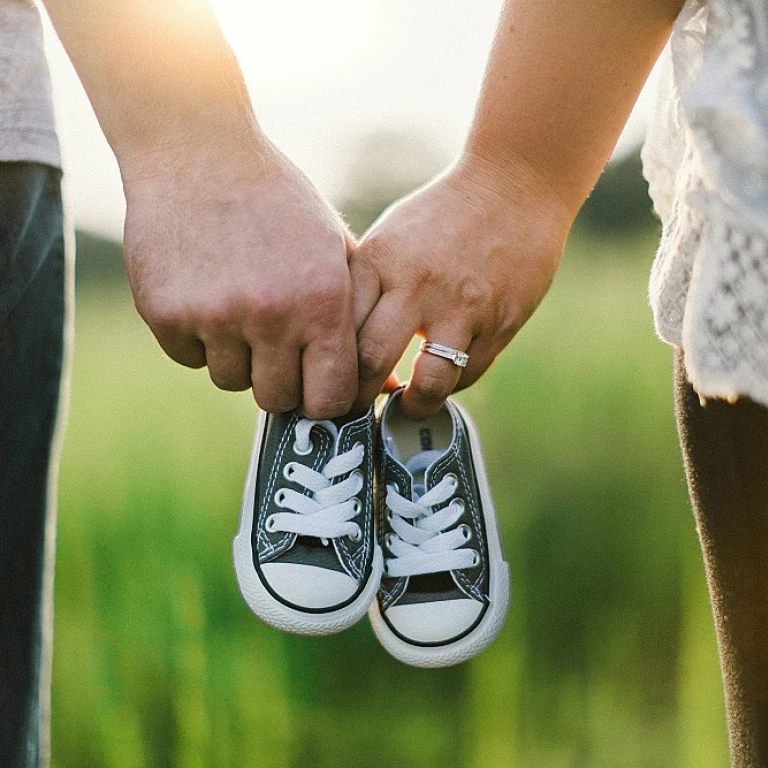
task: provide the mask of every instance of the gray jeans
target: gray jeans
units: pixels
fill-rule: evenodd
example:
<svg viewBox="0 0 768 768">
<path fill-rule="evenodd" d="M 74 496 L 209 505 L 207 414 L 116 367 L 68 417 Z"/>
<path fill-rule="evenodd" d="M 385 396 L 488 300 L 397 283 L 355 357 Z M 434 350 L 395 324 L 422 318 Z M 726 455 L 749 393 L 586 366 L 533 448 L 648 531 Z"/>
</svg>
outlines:
<svg viewBox="0 0 768 768">
<path fill-rule="evenodd" d="M 47 763 L 52 616 L 52 587 L 58 447 L 64 408 L 59 406 L 63 375 L 66 369 L 71 269 L 66 260 L 59 170 L 35 163 L 0 163 L 0 767 L 37 766 Z"/>
</svg>

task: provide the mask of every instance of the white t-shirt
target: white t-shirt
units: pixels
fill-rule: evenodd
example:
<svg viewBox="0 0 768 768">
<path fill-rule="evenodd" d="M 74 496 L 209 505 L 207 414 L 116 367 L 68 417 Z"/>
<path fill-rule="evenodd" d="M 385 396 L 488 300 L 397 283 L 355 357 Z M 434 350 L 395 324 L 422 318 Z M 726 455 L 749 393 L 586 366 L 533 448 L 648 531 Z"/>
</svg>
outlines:
<svg viewBox="0 0 768 768">
<path fill-rule="evenodd" d="M 658 333 L 666 341 L 683 349 L 688 377 L 700 396 L 733 400 L 744 395 L 768 407 L 768 4 L 763 0 L 688 0 L 676 23 L 669 46 L 665 52 L 659 94 L 643 151 L 644 168 L 656 210 L 662 219 L 663 235 L 650 280 L 650 297 Z"/>
<path fill-rule="evenodd" d="M 43 47 L 42 27 L 40 15 L 32 0 L 0 0 L 0 161 L 29 161 L 60 167 L 60 152 L 55 130 L 49 73 Z"/>
</svg>

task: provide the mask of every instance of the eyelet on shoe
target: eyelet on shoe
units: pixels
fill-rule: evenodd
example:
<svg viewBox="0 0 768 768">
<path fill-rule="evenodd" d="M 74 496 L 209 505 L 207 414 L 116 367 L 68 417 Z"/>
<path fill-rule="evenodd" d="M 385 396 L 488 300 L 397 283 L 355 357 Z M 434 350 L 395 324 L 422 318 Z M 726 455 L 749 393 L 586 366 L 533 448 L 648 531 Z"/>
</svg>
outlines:
<svg viewBox="0 0 768 768">
<path fill-rule="evenodd" d="M 472 567 L 476 567 L 479 566 L 481 561 L 479 553 L 475 550 L 472 551 L 473 557 Z"/>
<path fill-rule="evenodd" d="M 293 452 L 301 456 L 305 456 L 310 454 L 313 449 L 313 445 L 311 440 L 308 440 L 307 448 L 302 450 L 295 440 L 292 446 Z"/>
<path fill-rule="evenodd" d="M 457 476 L 453 473 L 449 473 L 445 475 L 445 479 L 447 479 L 450 481 L 454 488 L 458 488 L 459 484 L 459 481 Z"/>
<path fill-rule="evenodd" d="M 465 541 L 469 541 L 472 537 L 472 530 L 468 524 L 462 524 L 459 528 L 463 535 Z"/>
<path fill-rule="evenodd" d="M 269 515 L 265 521 L 264 528 L 268 533 L 272 533 L 276 532 L 274 515 Z"/>
<path fill-rule="evenodd" d="M 355 514 L 356 515 L 360 513 L 362 509 L 362 504 L 359 498 L 355 497 L 354 497 L 352 501 L 353 501 L 353 510 Z"/>
<path fill-rule="evenodd" d="M 461 514 L 463 514 L 466 508 L 466 504 L 462 498 L 456 498 L 452 500 L 451 505 L 454 506 L 457 511 Z"/>
<path fill-rule="evenodd" d="M 362 538 L 362 532 L 359 525 L 355 534 L 349 534 L 347 537 L 350 541 L 355 542 L 359 542 Z"/>
<path fill-rule="evenodd" d="M 395 538 L 395 534 L 391 532 L 385 536 L 384 543 L 387 548 L 391 551 L 392 546 L 392 542 Z"/>
<path fill-rule="evenodd" d="M 284 466 L 283 475 L 287 480 L 291 481 L 294 474 L 296 465 L 294 462 L 290 462 Z"/>
<path fill-rule="evenodd" d="M 285 498 L 286 494 L 284 489 L 279 489 L 274 496 L 274 501 L 276 505 L 282 507 L 284 506 Z"/>
</svg>

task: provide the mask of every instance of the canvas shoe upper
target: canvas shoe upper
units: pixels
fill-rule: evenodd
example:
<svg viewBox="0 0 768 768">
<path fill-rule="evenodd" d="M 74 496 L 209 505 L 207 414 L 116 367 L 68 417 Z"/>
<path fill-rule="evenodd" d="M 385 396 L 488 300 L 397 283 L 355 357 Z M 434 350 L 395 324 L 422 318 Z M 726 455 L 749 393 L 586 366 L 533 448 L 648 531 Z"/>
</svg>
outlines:
<svg viewBox="0 0 768 768">
<path fill-rule="evenodd" d="M 381 552 L 375 541 L 373 522 L 373 457 L 375 422 L 372 408 L 361 417 L 320 421 L 304 418 L 297 412 L 260 415 L 243 501 L 239 530 L 234 542 L 235 567 L 241 592 L 255 614 L 278 629 L 305 634 L 326 634 L 343 630 L 361 618 L 372 601 L 379 582 L 382 565 Z"/>
<path fill-rule="evenodd" d="M 473 656 L 493 641 L 503 625 L 509 603 L 509 572 L 503 557 L 498 530 L 476 432 L 468 416 L 450 399 L 436 415 L 424 421 L 409 421 L 399 409 L 399 390 L 390 397 L 380 416 L 378 473 L 377 522 L 385 563 L 380 589 L 369 614 L 376 635 L 387 650 L 399 660 L 418 666 L 435 667 L 457 663 Z"/>
</svg>

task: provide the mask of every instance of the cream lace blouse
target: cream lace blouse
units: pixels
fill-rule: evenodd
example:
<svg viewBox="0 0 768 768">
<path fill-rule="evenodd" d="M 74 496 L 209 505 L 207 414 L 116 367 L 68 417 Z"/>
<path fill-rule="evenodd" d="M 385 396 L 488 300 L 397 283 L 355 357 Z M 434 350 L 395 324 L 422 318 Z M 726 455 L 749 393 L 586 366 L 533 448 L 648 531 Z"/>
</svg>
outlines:
<svg viewBox="0 0 768 768">
<path fill-rule="evenodd" d="M 660 88 L 643 151 L 644 167 L 656 209 L 663 223 L 663 235 L 650 279 L 650 295 L 657 331 L 663 340 L 683 348 L 688 376 L 700 396 L 733 400 L 745 395 L 768 407 L 768 3 L 764 0 L 688 0 L 678 19 L 663 59 Z"/>
</svg>

